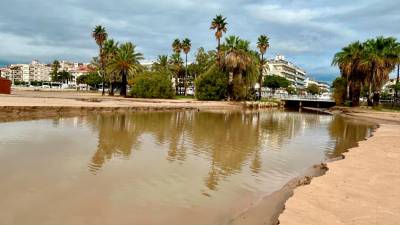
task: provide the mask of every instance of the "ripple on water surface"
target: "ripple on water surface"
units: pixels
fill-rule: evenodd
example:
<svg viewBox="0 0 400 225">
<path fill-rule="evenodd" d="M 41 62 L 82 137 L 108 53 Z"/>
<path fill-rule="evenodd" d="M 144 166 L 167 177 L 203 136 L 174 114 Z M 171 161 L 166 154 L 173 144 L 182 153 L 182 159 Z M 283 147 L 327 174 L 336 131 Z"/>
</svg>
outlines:
<svg viewBox="0 0 400 225">
<path fill-rule="evenodd" d="M 2 182 L 0 192 L 8 194 L 0 196 L 0 224 L 48 224 L 57 220 L 69 224 L 87 224 L 89 220 L 94 224 L 126 224 L 134 221 L 138 224 L 219 224 L 227 221 L 259 198 L 280 188 L 289 180 L 314 164 L 338 155 L 369 135 L 372 127 L 342 118 L 322 115 L 287 112 L 183 112 L 144 112 L 121 114 L 99 114 L 80 117 L 0 123 L 0 178 Z"/>
</svg>

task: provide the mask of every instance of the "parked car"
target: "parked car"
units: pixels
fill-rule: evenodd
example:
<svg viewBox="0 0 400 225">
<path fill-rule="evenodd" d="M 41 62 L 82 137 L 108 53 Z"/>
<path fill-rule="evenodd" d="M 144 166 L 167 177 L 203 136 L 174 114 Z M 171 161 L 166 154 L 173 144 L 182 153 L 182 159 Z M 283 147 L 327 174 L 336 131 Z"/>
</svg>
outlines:
<svg viewBox="0 0 400 225">
<path fill-rule="evenodd" d="M 195 93 L 194 87 L 188 87 L 186 91 L 186 94 L 189 95 L 193 96 Z"/>
</svg>

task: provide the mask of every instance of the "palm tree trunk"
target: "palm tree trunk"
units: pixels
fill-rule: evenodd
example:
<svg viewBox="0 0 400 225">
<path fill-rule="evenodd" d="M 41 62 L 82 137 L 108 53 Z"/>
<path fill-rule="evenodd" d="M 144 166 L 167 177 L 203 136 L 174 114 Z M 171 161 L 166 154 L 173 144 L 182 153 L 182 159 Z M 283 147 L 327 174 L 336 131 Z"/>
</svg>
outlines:
<svg viewBox="0 0 400 225">
<path fill-rule="evenodd" d="M 183 80 L 184 84 L 184 94 L 186 97 L 186 88 L 187 86 L 186 81 L 188 74 L 187 75 L 188 70 L 187 65 L 187 55 L 188 55 L 186 52 L 185 57 L 185 76 Z"/>
<path fill-rule="evenodd" d="M 217 47 L 217 62 L 219 66 L 221 66 L 220 59 L 220 38 L 217 38 L 217 44 L 218 42 Z"/>
<path fill-rule="evenodd" d="M 259 82 L 259 96 L 258 96 L 261 101 L 261 93 L 262 95 L 261 90 L 262 86 L 263 74 L 263 55 L 265 54 L 261 54 L 261 63 L 260 67 Z"/>
<path fill-rule="evenodd" d="M 126 90 L 127 80 L 127 76 L 125 71 L 123 71 L 122 74 L 122 82 L 121 91 L 120 95 L 126 97 Z"/>
<path fill-rule="evenodd" d="M 102 46 L 99 46 L 99 56 L 100 66 L 102 81 L 102 96 L 106 95 L 105 94 L 105 82 L 104 67 L 103 63 L 102 50 Z"/>
<path fill-rule="evenodd" d="M 372 99 L 373 95 L 372 90 L 372 86 L 375 79 L 375 67 L 373 63 L 372 68 L 372 77 L 369 83 L 369 87 L 368 100 L 368 106 L 372 106 L 373 104 Z"/>
<path fill-rule="evenodd" d="M 113 80 L 110 84 L 110 90 L 109 94 L 110 96 L 114 96 L 114 83 Z"/>
<path fill-rule="evenodd" d="M 400 64 L 398 64 L 397 71 L 397 75 L 396 84 L 398 84 L 400 80 Z M 398 92 L 397 90 L 395 94 L 396 98 L 398 97 Z"/>
</svg>

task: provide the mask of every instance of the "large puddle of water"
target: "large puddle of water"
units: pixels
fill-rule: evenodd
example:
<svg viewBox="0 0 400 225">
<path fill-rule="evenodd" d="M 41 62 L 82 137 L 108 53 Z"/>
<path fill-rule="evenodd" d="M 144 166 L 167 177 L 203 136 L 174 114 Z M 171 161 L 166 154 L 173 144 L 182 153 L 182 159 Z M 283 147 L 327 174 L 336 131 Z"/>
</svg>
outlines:
<svg viewBox="0 0 400 225">
<path fill-rule="evenodd" d="M 371 134 L 374 125 L 351 121 L 342 117 L 291 112 L 268 111 L 264 112 L 207 112 L 181 111 L 177 112 L 142 112 L 122 114 L 99 114 L 86 116 L 0 123 L 0 224 L 27 224 L 34 225 L 51 224 L 86 225 L 90 224 L 103 225 L 109 224 L 124 225 L 140 224 L 187 225 L 225 224 L 240 212 L 261 198 L 279 189 L 291 179 L 299 175 L 313 165 L 337 156 Z"/>
</svg>

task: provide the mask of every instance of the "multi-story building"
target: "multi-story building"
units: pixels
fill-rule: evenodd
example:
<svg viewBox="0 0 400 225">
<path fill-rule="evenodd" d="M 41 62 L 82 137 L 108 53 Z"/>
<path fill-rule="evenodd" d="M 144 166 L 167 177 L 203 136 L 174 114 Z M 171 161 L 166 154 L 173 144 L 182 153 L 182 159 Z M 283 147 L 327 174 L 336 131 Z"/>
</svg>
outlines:
<svg viewBox="0 0 400 225">
<path fill-rule="evenodd" d="M 9 66 L 11 73 L 11 78 L 12 82 L 17 81 L 23 81 L 23 73 L 22 64 L 12 64 Z"/>
<path fill-rule="evenodd" d="M 13 81 L 21 81 L 25 82 L 36 81 L 50 81 L 51 66 L 43 64 L 42 65 L 39 61 L 35 60 L 30 64 L 13 64 L 8 67 L 10 71 L 9 74 L 9 78 Z"/>
<path fill-rule="evenodd" d="M 11 69 L 7 67 L 3 67 L 5 68 L 0 68 L 0 77 L 1 77 L 5 78 L 9 80 L 13 79 L 11 77 Z"/>
<path fill-rule="evenodd" d="M 305 79 L 305 87 L 307 88 L 309 85 L 314 84 L 318 86 L 322 93 L 323 92 L 330 92 L 330 85 L 328 83 L 314 80 L 308 77 L 308 78 Z"/>
<path fill-rule="evenodd" d="M 70 72 L 72 76 L 72 80 L 71 81 L 72 83 L 76 83 L 76 79 L 81 76 L 89 73 L 94 70 L 90 68 L 88 64 L 84 65 L 85 64 L 76 64 L 75 63 L 74 68 L 71 69 L 67 72 Z"/>
<path fill-rule="evenodd" d="M 74 69 L 75 68 L 77 68 L 79 64 L 77 63 L 67 61 L 63 60 L 61 61 L 60 62 L 60 69 L 58 70 L 62 71 L 64 70 L 68 72 Z"/>
<path fill-rule="evenodd" d="M 33 75 L 30 74 L 30 65 L 28 64 L 21 64 L 22 76 L 22 81 L 27 82 L 31 81 L 32 79 L 33 81 Z"/>
<path fill-rule="evenodd" d="M 51 66 L 44 64 L 41 63 L 37 60 L 33 60 L 31 64 L 30 65 L 30 81 L 34 80 L 37 81 L 50 81 L 51 79 L 51 75 L 50 77 L 51 71 Z"/>
<path fill-rule="evenodd" d="M 265 68 L 264 73 L 267 75 L 276 75 L 284 77 L 289 80 L 294 87 L 301 89 L 305 88 L 305 84 L 306 74 L 305 70 L 302 69 L 290 62 L 286 60 L 285 61 L 285 57 L 281 55 L 276 55 L 275 59 L 267 60 L 267 64 Z"/>
</svg>

